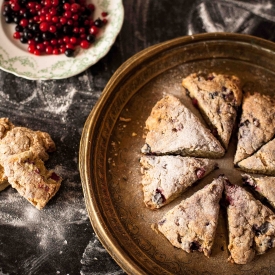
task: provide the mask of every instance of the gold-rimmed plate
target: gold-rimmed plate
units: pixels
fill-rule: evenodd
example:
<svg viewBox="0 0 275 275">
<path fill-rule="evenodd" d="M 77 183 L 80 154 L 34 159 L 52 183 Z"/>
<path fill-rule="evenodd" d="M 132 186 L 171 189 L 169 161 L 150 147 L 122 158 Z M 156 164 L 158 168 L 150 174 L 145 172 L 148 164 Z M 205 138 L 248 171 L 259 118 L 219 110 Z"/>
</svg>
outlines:
<svg viewBox="0 0 275 275">
<path fill-rule="evenodd" d="M 236 131 L 234 132 L 227 154 L 218 161 L 220 168 L 200 181 L 172 203 L 156 211 L 148 210 L 143 202 L 139 159 L 141 155 L 140 149 L 144 143 L 144 129 L 145 121 L 155 103 L 167 93 L 180 97 L 195 112 L 181 85 L 182 78 L 194 72 L 208 73 L 213 72 L 239 75 L 243 82 L 243 90 L 274 94 L 275 77 L 275 45 L 271 42 L 247 35 L 224 33 L 211 33 L 182 37 L 153 46 L 137 54 L 124 63 L 115 73 L 106 86 L 101 97 L 89 116 L 83 130 L 80 147 L 79 164 L 86 205 L 92 225 L 99 238 L 110 254 L 128 274 L 261 274 L 275 269 L 274 249 L 261 256 L 257 256 L 252 262 L 246 265 L 237 265 L 226 262 L 229 255 L 227 248 L 228 242 L 225 210 L 221 208 L 218 226 L 212 253 L 209 259 L 197 252 L 189 254 L 172 246 L 161 234 L 157 234 L 151 229 L 151 225 L 156 222 L 169 210 L 185 198 L 190 196 L 221 173 L 225 174 L 234 183 L 241 184 L 240 172 L 233 167 L 233 157 L 236 147 Z"/>
</svg>

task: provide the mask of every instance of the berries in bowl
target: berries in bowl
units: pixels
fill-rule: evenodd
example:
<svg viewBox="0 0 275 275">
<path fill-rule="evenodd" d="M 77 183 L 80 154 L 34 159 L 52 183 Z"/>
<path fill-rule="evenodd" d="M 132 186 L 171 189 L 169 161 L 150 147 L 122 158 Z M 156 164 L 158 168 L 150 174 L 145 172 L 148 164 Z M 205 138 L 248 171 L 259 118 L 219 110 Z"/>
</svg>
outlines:
<svg viewBox="0 0 275 275">
<path fill-rule="evenodd" d="M 55 55 L 64 54 L 69 57 L 74 56 L 77 48 L 88 49 L 95 41 L 98 35 L 102 30 L 108 21 L 108 12 L 102 12 L 100 17 L 95 18 L 95 13 L 96 6 L 83 0 L 9 0 L 4 2 L 2 9 L 2 14 L 5 24 L 14 24 L 14 30 L 12 34 L 13 39 L 20 41 L 20 43 L 25 44 L 24 48 L 30 53 L 36 55 Z"/>
</svg>

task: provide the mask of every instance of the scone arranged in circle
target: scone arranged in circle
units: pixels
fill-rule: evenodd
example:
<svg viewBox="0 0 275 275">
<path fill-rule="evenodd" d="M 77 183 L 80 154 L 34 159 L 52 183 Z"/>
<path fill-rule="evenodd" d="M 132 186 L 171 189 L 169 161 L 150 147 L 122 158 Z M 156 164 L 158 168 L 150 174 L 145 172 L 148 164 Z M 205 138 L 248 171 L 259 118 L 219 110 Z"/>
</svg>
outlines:
<svg viewBox="0 0 275 275">
<path fill-rule="evenodd" d="M 275 138 L 264 145 L 255 153 L 251 156 L 239 162 L 238 165 L 240 169 L 247 172 L 254 173 L 269 175 L 275 175 L 275 149 L 274 151 L 275 145 Z"/>
<path fill-rule="evenodd" d="M 188 253 L 195 251 L 203 252 L 205 256 L 209 257 L 211 253 L 211 249 L 214 241 L 217 225 L 220 206 L 218 205 L 221 198 L 224 187 L 225 177 L 221 176 L 218 179 L 214 179 L 212 183 L 207 185 L 202 189 L 198 191 L 190 197 L 184 200 L 178 205 L 166 213 L 158 223 L 156 229 L 164 235 L 174 246 L 182 249 Z"/>
<path fill-rule="evenodd" d="M 226 182 L 225 187 L 225 193 L 228 204 L 227 209 L 228 220 L 229 242 L 228 248 L 230 253 L 229 261 L 238 264 L 245 264 L 252 261 L 256 254 L 263 254 L 269 249 L 275 246 L 275 216 L 273 212 L 256 199 L 242 187 Z"/>
<path fill-rule="evenodd" d="M 183 79 L 182 84 L 187 90 L 187 94 L 192 98 L 193 102 L 198 107 L 213 133 L 216 133 L 223 146 L 227 149 L 237 115 L 237 110 L 241 104 L 242 96 L 242 91 L 240 85 L 240 80 L 238 77 L 221 74 L 210 73 L 205 79 L 202 75 L 196 74 L 192 74 Z"/>
<path fill-rule="evenodd" d="M 266 198 L 269 203 L 275 208 L 275 177 L 271 177 L 265 176 L 255 177 L 248 174 L 243 174 L 242 177 L 243 183 L 245 186 L 249 186 L 250 188 L 258 193 L 263 197 Z"/>
<path fill-rule="evenodd" d="M 0 184 L 0 188 L 8 183 L 20 193 L 25 198 L 38 209 L 42 209 L 47 203 L 56 193 L 59 189 L 62 178 L 53 171 L 49 171 L 45 168 L 44 163 L 49 157 L 48 152 L 53 152 L 55 149 L 55 144 L 48 133 L 39 131 L 34 131 L 25 127 L 17 127 L 10 123 L 8 119 L 0 119 L 0 173 L 2 184 Z"/>
<path fill-rule="evenodd" d="M 225 151 L 219 142 L 191 111 L 181 103 L 179 99 L 171 95 L 168 95 L 156 103 L 152 110 L 150 115 L 146 121 L 146 125 L 147 133 L 145 143 L 142 149 L 142 153 L 159 155 L 172 154 L 178 154 L 184 156 L 188 156 L 212 158 L 219 158 L 224 155 Z"/>
<path fill-rule="evenodd" d="M 211 159 L 206 159 L 189 157 L 173 156 L 142 156 L 140 160 L 141 166 L 143 191 L 144 193 L 144 201 L 146 206 L 151 209 L 157 209 L 167 204 L 176 198 L 195 182 L 204 177 L 216 168 L 217 168 L 217 163 Z"/>
<path fill-rule="evenodd" d="M 272 97 L 258 93 L 251 94 L 249 93 L 245 93 L 243 99 L 241 120 L 240 121 L 238 133 L 238 140 L 236 153 L 234 159 L 234 164 L 239 164 L 239 162 L 254 154 L 259 148 L 268 142 L 274 137 L 275 133 L 275 101 Z"/>
</svg>

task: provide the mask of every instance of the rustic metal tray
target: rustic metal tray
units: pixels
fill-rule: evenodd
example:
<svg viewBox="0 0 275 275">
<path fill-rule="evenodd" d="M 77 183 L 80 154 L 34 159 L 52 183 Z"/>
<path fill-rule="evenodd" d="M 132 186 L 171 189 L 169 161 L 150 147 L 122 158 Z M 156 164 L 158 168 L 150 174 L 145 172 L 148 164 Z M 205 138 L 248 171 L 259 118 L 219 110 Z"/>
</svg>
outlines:
<svg viewBox="0 0 275 275">
<path fill-rule="evenodd" d="M 271 249 L 265 255 L 257 256 L 250 264 L 238 265 L 227 262 L 229 254 L 227 248 L 228 242 L 225 209 L 221 208 L 216 236 L 211 257 L 207 259 L 202 253 L 194 252 L 189 254 L 172 246 L 161 234 L 156 234 L 150 226 L 157 221 L 169 210 L 185 198 L 191 195 L 221 173 L 225 174 L 234 183 L 241 184 L 240 172 L 233 167 L 233 157 L 236 147 L 236 130 L 235 130 L 228 150 L 223 159 L 218 160 L 220 169 L 215 171 L 193 186 L 179 198 L 157 211 L 148 210 L 143 203 L 143 195 L 140 182 L 141 178 L 139 159 L 140 149 L 144 143 L 144 128 L 145 122 L 154 104 L 166 94 L 172 94 L 181 98 L 192 111 L 197 112 L 186 97 L 181 86 L 181 79 L 194 72 L 212 72 L 234 74 L 242 78 L 244 90 L 274 94 L 275 80 L 275 45 L 271 42 L 247 35 L 223 33 L 211 33 L 178 38 L 146 49 L 132 57 L 117 70 L 106 86 L 101 97 L 89 116 L 84 127 L 80 145 L 79 164 L 87 210 L 93 227 L 99 238 L 110 254 L 128 274 L 267 274 L 271 274 L 275 269 L 275 249 Z"/>
</svg>

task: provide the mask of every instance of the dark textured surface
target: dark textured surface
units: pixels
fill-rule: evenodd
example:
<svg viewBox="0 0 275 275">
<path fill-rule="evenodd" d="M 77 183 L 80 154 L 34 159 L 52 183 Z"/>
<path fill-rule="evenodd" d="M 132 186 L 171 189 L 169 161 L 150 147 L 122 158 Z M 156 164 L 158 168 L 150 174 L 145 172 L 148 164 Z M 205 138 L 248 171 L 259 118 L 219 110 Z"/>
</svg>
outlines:
<svg viewBox="0 0 275 275">
<path fill-rule="evenodd" d="M 0 274 L 123 274 L 123 272 L 112 259 L 101 245 L 93 231 L 86 211 L 78 168 L 78 150 L 82 129 L 86 119 L 108 81 L 117 68 L 132 55 L 151 45 L 184 35 L 205 32 L 222 31 L 248 33 L 273 41 L 275 37 L 275 8 L 272 0 L 236 1 L 225 0 L 221 1 L 167 0 L 124 0 L 125 18 L 122 29 L 115 43 L 108 54 L 96 64 L 77 76 L 62 80 L 40 81 L 32 81 L 17 77 L 0 70 L 0 117 L 9 117 L 14 124 L 49 132 L 56 144 L 58 150 L 51 154 L 47 167 L 56 169 L 64 179 L 62 186 L 57 194 L 49 203 L 44 210 L 39 211 L 18 195 L 14 189 L 8 188 L 0 193 Z"/>
</svg>

